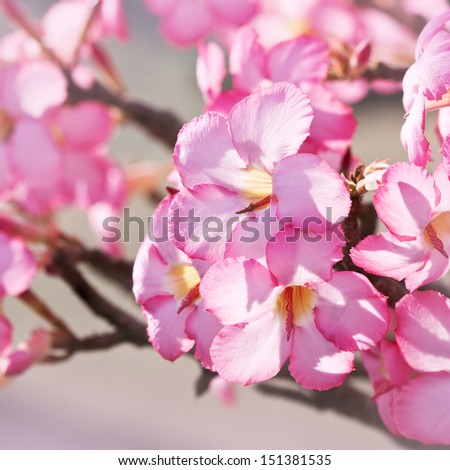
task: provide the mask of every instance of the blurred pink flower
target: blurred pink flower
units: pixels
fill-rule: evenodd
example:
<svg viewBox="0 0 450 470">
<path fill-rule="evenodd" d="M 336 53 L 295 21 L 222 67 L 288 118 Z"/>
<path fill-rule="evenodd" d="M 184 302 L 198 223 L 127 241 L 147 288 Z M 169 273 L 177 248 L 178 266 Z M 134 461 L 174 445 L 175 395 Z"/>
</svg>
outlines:
<svg viewBox="0 0 450 470">
<path fill-rule="evenodd" d="M 35 363 L 44 358 L 50 349 L 51 341 L 50 334 L 42 330 L 35 330 L 27 341 L 19 344 L 15 350 L 12 347 L 12 326 L 3 313 L 0 313 L 0 386 L 5 384 L 14 377 L 24 372 Z"/>
</svg>

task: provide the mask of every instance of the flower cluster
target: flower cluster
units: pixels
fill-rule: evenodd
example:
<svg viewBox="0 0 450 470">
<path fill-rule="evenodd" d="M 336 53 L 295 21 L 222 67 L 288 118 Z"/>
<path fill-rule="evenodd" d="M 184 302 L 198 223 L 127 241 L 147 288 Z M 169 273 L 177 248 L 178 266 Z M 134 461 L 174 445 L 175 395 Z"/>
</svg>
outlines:
<svg viewBox="0 0 450 470">
<path fill-rule="evenodd" d="M 334 272 L 333 265 L 342 259 L 345 240 L 340 224 L 350 213 L 351 199 L 343 178 L 319 156 L 299 151 L 310 131 L 313 110 L 306 95 L 296 85 L 280 82 L 252 94 L 238 102 L 231 110 L 228 118 L 212 110 L 185 125 L 179 135 L 173 158 L 182 182 L 178 192 L 164 200 L 154 217 L 153 237 L 143 245 L 136 261 L 134 276 L 134 292 L 148 319 L 150 340 L 163 357 L 173 360 L 196 345 L 196 356 L 202 363 L 228 381 L 245 385 L 274 377 L 289 358 L 291 374 L 303 387 L 322 390 L 340 385 L 353 369 L 354 352 L 370 349 L 382 338 L 388 327 L 389 315 L 385 297 L 376 290 L 363 275 L 353 272 Z M 209 240 L 203 231 L 209 215 L 225 220 L 235 219 L 230 237 Z M 264 237 L 260 215 L 264 214 L 273 217 L 273 236 Z M 190 211 L 199 218 L 197 227 L 174 223 Z M 256 239 L 248 242 L 244 233 L 250 223 Z M 168 238 L 162 242 L 154 241 L 161 238 L 165 222 Z"/>
<path fill-rule="evenodd" d="M 430 21 L 418 38 L 415 54 L 411 47 L 417 38 L 414 28 L 373 6 L 362 7 L 347 1 L 257 2 L 241 3 L 239 13 L 230 8 L 227 20 L 216 10 L 216 2 L 195 2 L 204 9 L 204 17 L 190 15 L 190 33 L 182 38 L 174 26 L 194 10 L 187 9 L 188 2 L 147 2 L 151 9 L 163 17 L 163 33 L 178 45 L 198 43 L 197 80 L 206 103 L 206 112 L 181 128 L 174 153 L 177 185 L 157 209 L 149 235 L 137 256 L 134 272 L 134 293 L 147 319 L 149 340 L 163 357 L 172 361 L 194 348 L 197 360 L 227 382 L 245 385 L 273 378 L 288 361 L 290 374 L 304 388 L 324 390 L 341 385 L 353 368 L 355 352 L 360 352 L 375 390 L 375 399 L 384 422 L 392 433 L 429 443 L 450 443 L 450 416 L 444 404 L 449 391 L 449 299 L 436 291 L 418 292 L 420 288 L 443 278 L 450 269 L 450 204 L 448 112 L 450 42 L 447 26 L 450 17 L 444 2 L 432 2 L 432 15 L 422 10 L 418 2 L 402 1 L 398 11 L 407 16 L 419 15 Z M 384 161 L 361 167 L 350 150 L 356 124 L 350 104 L 362 98 L 370 88 L 383 92 L 397 90 L 396 85 L 385 79 L 371 81 L 363 74 L 378 62 L 391 67 L 411 66 L 403 81 L 405 111 L 409 112 L 401 136 L 411 162 L 389 165 Z M 374 191 L 374 209 L 388 231 L 362 237 L 357 215 L 365 193 Z M 426 112 L 438 109 L 442 160 L 431 174 L 426 167 L 432 153 L 424 134 Z M 386 278 L 404 289 L 401 296 L 387 298 L 378 290 Z M 232 87 L 224 90 L 228 64 Z M 214 32 L 220 43 L 204 42 Z"/>
</svg>

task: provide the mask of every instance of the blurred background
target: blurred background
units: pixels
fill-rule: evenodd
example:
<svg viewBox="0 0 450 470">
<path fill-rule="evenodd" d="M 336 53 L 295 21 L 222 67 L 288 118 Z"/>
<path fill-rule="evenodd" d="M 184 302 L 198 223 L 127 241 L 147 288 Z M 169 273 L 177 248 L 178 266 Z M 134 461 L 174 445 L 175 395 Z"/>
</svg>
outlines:
<svg viewBox="0 0 450 470">
<path fill-rule="evenodd" d="M 122 346 L 106 352 L 80 354 L 59 365 L 39 365 L 0 391 L 0 449 L 388 449 L 423 448 L 420 444 L 394 438 L 371 423 L 363 423 L 327 409 L 317 410 L 296 400 L 299 389 L 294 383 L 277 381 L 277 386 L 288 387 L 290 399 L 262 394 L 254 387 L 236 387 L 238 401 L 234 407 L 226 407 L 211 392 L 196 399 L 194 385 L 201 370 L 191 358 L 181 358 L 174 364 L 165 361 L 150 349 Z M 132 97 L 144 100 L 157 107 L 173 110 L 185 121 L 202 112 L 202 100 L 195 81 L 195 50 L 176 50 L 160 39 L 156 22 L 140 0 L 124 0 L 132 38 L 127 44 L 109 43 L 108 47 Z M 404 112 L 401 103 L 401 96 L 390 97 L 372 96 L 355 108 L 359 126 L 355 139 L 354 152 L 365 162 L 389 158 L 393 161 L 407 158 L 398 140 Z M 105 325 L 97 321 L 59 280 L 41 277 L 36 281 L 36 289 L 58 313 L 72 324 L 80 335 L 104 331 Z M 169 160 L 171 156 L 168 149 L 152 141 L 137 129 L 130 126 L 124 129 L 114 141 L 112 152 L 124 164 L 145 160 Z M 35 320 L 30 312 L 16 301 L 7 300 L 5 310 L 16 325 L 17 339 L 24 337 Z M 75 211 L 69 211 L 61 215 L 62 222 L 68 231 L 89 240 L 89 230 L 84 217 Z M 105 296 L 139 315 L 139 310 L 126 295 L 97 277 L 96 281 Z M 130 202 L 132 215 L 150 216 L 153 208 L 148 201 L 137 198 Z M 28 0 L 23 3 L 39 18 L 53 2 L 46 0 Z M 368 397 L 371 393 L 370 386 L 363 381 L 355 380 L 356 386 Z M 131 259 L 138 247 L 137 241 L 125 247 Z M 2 17 L 0 26 L 2 33 L 10 29 Z"/>
</svg>

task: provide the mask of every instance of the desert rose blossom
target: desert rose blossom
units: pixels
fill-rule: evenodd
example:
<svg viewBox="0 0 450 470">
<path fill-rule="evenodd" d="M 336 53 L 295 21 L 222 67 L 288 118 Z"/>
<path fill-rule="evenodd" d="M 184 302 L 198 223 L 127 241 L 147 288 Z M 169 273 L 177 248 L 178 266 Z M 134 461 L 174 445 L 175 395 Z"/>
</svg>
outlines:
<svg viewBox="0 0 450 470">
<path fill-rule="evenodd" d="M 24 372 L 35 363 L 43 359 L 50 349 L 51 341 L 50 334 L 42 330 L 37 330 L 32 332 L 28 340 L 19 344 L 16 349 L 13 349 L 12 342 L 12 326 L 4 314 L 0 312 L 0 386 L 4 385 L 18 375 Z"/>
<path fill-rule="evenodd" d="M 381 11 L 377 8 L 363 7 L 351 1 L 331 1 L 325 0 L 297 2 L 264 0 L 260 14 L 256 15 L 251 23 L 258 33 L 264 47 L 272 47 L 276 44 L 289 40 L 303 34 L 320 38 L 329 45 L 332 61 L 331 74 L 333 80 L 327 82 L 327 86 L 345 103 L 354 103 L 364 98 L 371 88 L 380 93 L 391 93 L 400 90 L 400 84 L 389 80 L 376 80 L 371 83 L 360 76 L 365 69 L 376 66 L 380 62 L 395 67 L 407 67 L 414 61 L 414 43 L 417 35 L 410 27 L 394 19 L 389 13 Z M 406 12 L 402 12 L 406 20 L 413 19 Z"/>
<path fill-rule="evenodd" d="M 416 62 L 408 69 L 403 81 L 404 94 L 403 99 L 404 108 L 408 115 L 401 134 L 403 146 L 407 149 L 410 161 L 419 166 L 425 166 L 430 159 L 430 145 L 425 135 L 425 118 L 428 111 L 449 106 L 450 72 L 450 34 L 447 30 L 447 24 L 450 19 L 450 12 L 446 12 L 430 21 L 419 36 L 416 47 Z M 447 137 L 448 119 L 448 111 L 439 116 L 439 128 L 442 140 Z"/>
<path fill-rule="evenodd" d="M 245 385 L 270 379 L 277 374 L 285 362 L 290 359 L 289 370 L 294 379 L 306 388 L 324 390 L 341 385 L 353 368 L 354 351 L 367 349 L 375 345 L 386 331 L 389 316 L 384 296 L 377 292 L 365 277 L 357 273 L 343 272 L 333 273 L 332 265 L 342 257 L 343 242 L 338 236 L 307 239 L 298 229 L 288 228 L 276 236 L 267 246 L 267 268 L 255 260 L 243 257 L 226 259 L 213 265 L 206 273 L 200 285 L 200 292 L 207 310 L 213 314 L 224 326 L 212 342 L 211 351 L 213 367 L 225 380 Z"/>
<path fill-rule="evenodd" d="M 442 165 L 438 167 L 432 176 L 424 169 L 410 163 L 397 163 L 387 170 L 374 197 L 374 205 L 379 217 L 390 231 L 367 237 L 351 250 L 351 256 L 355 264 L 368 272 L 405 281 L 407 288 L 412 290 L 438 279 L 445 275 L 450 268 L 450 184 L 447 174 Z"/>
<path fill-rule="evenodd" d="M 446 405 L 450 389 L 450 300 L 436 291 L 416 291 L 400 300 L 396 306 L 395 312 L 397 325 L 395 334 L 397 342 L 382 341 L 377 349 L 363 353 L 363 360 L 375 388 L 375 398 L 382 418 L 389 430 L 394 434 L 421 441 L 426 444 L 450 444 L 450 414 Z"/>
<path fill-rule="evenodd" d="M 325 231 L 348 214 L 350 207 L 350 198 L 342 178 L 319 157 L 311 154 L 296 154 L 307 136 L 312 117 L 308 99 L 300 89 L 289 83 L 279 83 L 248 96 L 232 108 L 228 119 L 219 113 L 208 112 L 185 125 L 180 132 L 174 155 L 174 161 L 184 187 L 174 198 L 170 210 L 172 222 L 170 233 L 173 243 L 191 257 L 215 261 L 223 257 L 227 236 L 211 242 L 203 236 L 201 223 L 194 227 L 195 238 L 190 236 L 187 224 L 176 227 L 175 222 L 178 218 L 187 216 L 191 210 L 203 222 L 207 216 L 216 216 L 226 225 L 230 221 L 239 219 L 238 215 L 244 215 L 267 208 L 276 199 L 276 216 L 301 227 L 313 217 L 322 223 L 316 223 L 316 230 Z"/>
<path fill-rule="evenodd" d="M 156 15 L 161 17 L 161 29 L 164 36 L 171 42 L 178 46 L 186 46 L 193 45 L 213 34 L 226 35 L 228 29 L 234 29 L 248 22 L 257 11 L 257 0 L 230 0 L 226 2 L 219 0 L 144 0 L 149 9 Z"/>
<path fill-rule="evenodd" d="M 201 361 L 204 367 L 211 368 L 209 351 L 211 341 L 220 328 L 220 323 L 211 315 L 204 311 L 203 304 L 198 291 L 201 277 L 210 264 L 191 260 L 167 239 L 169 208 L 173 196 L 169 196 L 160 203 L 154 214 L 152 230 L 140 249 L 135 262 L 133 274 L 133 291 L 137 302 L 141 305 L 148 324 L 148 332 L 149 340 L 158 352 L 166 359 L 173 361 L 196 345 L 195 357 Z"/>
<path fill-rule="evenodd" d="M 269 49 L 265 49 L 260 43 L 257 34 L 249 25 L 237 31 L 230 48 L 230 70 L 234 89 L 220 93 L 223 77 L 224 62 L 222 50 L 214 43 L 199 48 L 197 74 L 199 85 L 207 102 L 207 109 L 221 112 L 227 115 L 234 104 L 247 95 L 273 83 L 285 81 L 299 86 L 306 94 L 310 100 L 314 116 L 309 137 L 300 151 L 313 153 L 330 150 L 342 155 L 349 147 L 356 125 L 351 108 L 347 106 L 337 99 L 333 92 L 324 86 L 330 63 L 329 50 L 327 45 L 322 39 L 308 35 L 302 35 L 291 40 L 279 43 Z"/>
</svg>

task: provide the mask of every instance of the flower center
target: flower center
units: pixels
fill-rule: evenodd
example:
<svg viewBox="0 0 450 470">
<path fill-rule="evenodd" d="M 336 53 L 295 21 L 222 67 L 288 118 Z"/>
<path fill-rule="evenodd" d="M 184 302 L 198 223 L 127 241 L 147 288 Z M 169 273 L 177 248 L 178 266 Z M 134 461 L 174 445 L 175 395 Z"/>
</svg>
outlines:
<svg viewBox="0 0 450 470">
<path fill-rule="evenodd" d="M 277 297 L 275 308 L 275 314 L 280 316 L 285 320 L 288 339 L 294 326 L 299 326 L 310 318 L 312 317 L 315 302 L 314 293 L 312 289 L 302 286 L 288 286 Z"/>
<path fill-rule="evenodd" d="M 8 140 L 12 133 L 14 129 L 15 121 L 13 116 L 9 112 L 2 108 L 0 108 L 0 142 L 4 142 Z"/>
<path fill-rule="evenodd" d="M 247 198 L 253 202 L 259 201 L 263 199 L 272 194 L 272 179 L 271 175 L 264 171 L 256 168 L 250 168 L 243 170 L 246 174 L 246 176 L 243 190 L 242 191 L 243 196 Z"/>
<path fill-rule="evenodd" d="M 450 212 L 443 212 L 432 220 L 427 226 L 424 231 L 424 236 L 425 244 L 438 250 L 441 254 L 447 258 L 449 257 L 449 253 L 447 253 L 444 242 L 450 239 Z"/>
<path fill-rule="evenodd" d="M 168 272 L 165 276 L 165 282 L 170 293 L 177 299 L 184 299 L 193 289 L 197 287 L 201 280 L 197 271 L 193 266 L 182 264 L 178 264 L 169 268 Z"/>
</svg>

